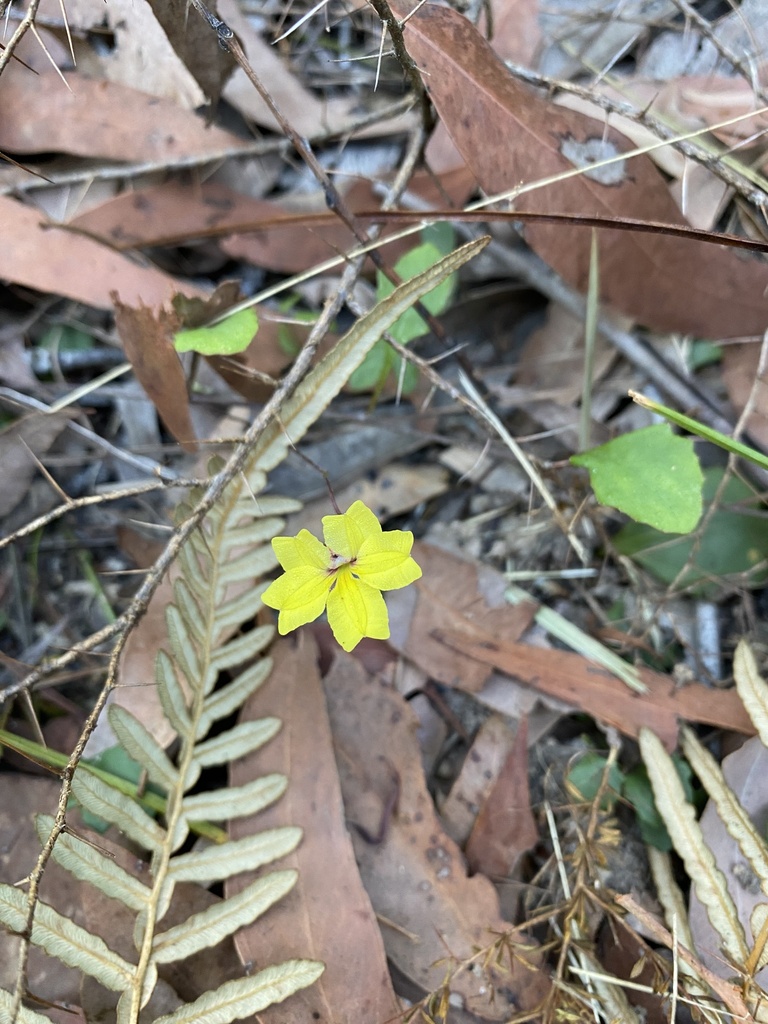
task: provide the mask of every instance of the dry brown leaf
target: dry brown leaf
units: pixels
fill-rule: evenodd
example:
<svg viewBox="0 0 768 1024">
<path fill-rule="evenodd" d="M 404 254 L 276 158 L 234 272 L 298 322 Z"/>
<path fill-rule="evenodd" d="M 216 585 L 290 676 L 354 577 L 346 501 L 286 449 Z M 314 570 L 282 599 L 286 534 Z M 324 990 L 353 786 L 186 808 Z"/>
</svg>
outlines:
<svg viewBox="0 0 768 1024">
<path fill-rule="evenodd" d="M 755 116 L 722 128 L 715 128 L 713 134 L 727 146 L 738 146 L 748 139 L 753 139 L 768 126 L 768 116 L 757 99 L 749 82 L 739 77 L 730 78 L 720 75 L 678 76 L 665 83 L 640 78 L 630 79 L 622 84 L 622 98 L 629 98 L 640 109 L 649 108 L 651 114 L 672 123 L 681 131 L 689 131 L 705 126 L 714 126 L 733 118 L 757 111 Z"/>
<path fill-rule="evenodd" d="M 413 553 L 423 572 L 422 578 L 413 586 L 387 595 L 392 633 L 390 644 L 435 680 L 473 692 L 480 690 L 491 674 L 491 668 L 472 657 L 448 648 L 434 639 L 434 630 L 449 628 L 473 628 L 474 623 L 495 634 L 517 640 L 532 622 L 536 610 L 533 604 L 511 606 L 504 597 L 508 584 L 502 573 L 480 563 L 472 563 L 432 545 L 416 542 Z"/>
<path fill-rule="evenodd" d="M 187 0 L 149 0 L 152 9 L 176 54 L 196 80 L 213 109 L 217 107 L 224 84 L 235 68 L 233 57 L 219 44 L 218 38 L 206 20 L 190 10 Z M 217 4 L 214 0 L 207 6 L 213 14 L 217 15 Z"/>
<path fill-rule="evenodd" d="M 314 1020 L 342 1024 L 380 1024 L 398 1018 L 400 1008 L 390 982 L 385 953 L 373 910 L 359 877 L 345 820 L 324 696 L 317 665 L 317 646 L 306 629 L 295 639 L 280 640 L 271 650 L 276 662 L 267 684 L 248 701 L 240 715 L 241 722 L 274 715 L 283 720 L 283 730 L 263 750 L 234 762 L 229 770 L 232 785 L 242 785 L 262 774 L 278 771 L 290 778 L 288 792 L 274 806 L 254 817 L 237 819 L 230 824 L 231 835 L 238 838 L 263 829 L 290 825 L 304 828 L 304 838 L 295 853 L 280 860 L 278 867 L 298 869 L 298 883 L 289 895 L 251 927 L 239 932 L 234 942 L 244 963 L 262 964 L 298 956 L 322 960 L 327 968 L 317 983 L 294 996 L 285 1006 L 271 1007 L 259 1015 L 264 1024 L 305 1024 Z M 227 893 L 240 891 L 254 876 L 241 875 L 227 883 Z"/>
<path fill-rule="evenodd" d="M 191 422 L 186 378 L 179 357 L 173 345 L 173 333 L 179 329 L 179 316 L 163 308 L 157 310 L 141 305 L 134 307 L 122 303 L 117 294 L 113 293 L 116 329 L 137 378 L 170 432 L 187 452 L 197 451 L 194 429 Z"/>
<path fill-rule="evenodd" d="M 170 101 L 118 84 L 86 78 L 75 73 L 68 75 L 69 90 L 55 72 L 40 75 L 24 74 L 3 75 L 0 81 L 0 101 L 4 114 L 0 122 L 0 149 L 15 154 L 54 152 L 116 160 L 153 162 L 162 165 L 185 157 L 229 153 L 247 145 L 243 140 L 214 126 L 207 127 L 202 118 Z"/>
<path fill-rule="evenodd" d="M 638 674 L 649 690 L 643 694 L 635 692 L 606 670 L 576 653 L 511 642 L 497 633 L 491 634 L 481 627 L 471 629 L 437 628 L 433 635 L 450 648 L 510 676 L 517 682 L 562 701 L 635 738 L 644 725 L 657 734 L 668 750 L 673 751 L 677 744 L 678 719 L 706 724 L 751 735 L 755 729 L 735 690 L 718 690 L 695 683 L 678 688 L 671 677 L 646 669 L 640 669 Z"/>
<path fill-rule="evenodd" d="M 103 79 L 133 87 L 139 82 L 143 92 L 162 97 L 192 111 L 205 103 L 205 94 L 197 84 L 193 75 L 180 59 L 147 0 L 112 0 L 107 4 L 100 0 L 67 0 L 66 14 L 70 30 L 75 37 L 82 34 L 86 41 L 77 40 L 75 50 L 78 68 L 92 78 Z M 57 0 L 42 0 L 38 14 L 53 19 L 61 16 Z M 95 30 L 101 39 L 106 32 L 112 32 L 112 46 L 95 49 L 86 34 Z M 181 29 L 203 23 L 201 18 L 184 17 L 183 12 L 179 22 Z M 214 34 L 206 27 L 207 36 L 213 36 L 213 44 L 217 45 Z M 50 71 L 50 63 L 45 71 Z"/>
<path fill-rule="evenodd" d="M 408 21 L 405 32 L 407 48 L 422 70 L 431 98 L 457 146 L 486 192 L 495 194 L 566 171 L 630 149 L 625 138 L 596 121 L 558 107 L 511 76 L 476 29 L 463 16 L 446 7 L 427 5 Z M 733 251 L 667 236 L 600 230 L 601 299 L 647 326 L 710 337 L 728 337 L 762 333 L 768 320 L 768 265 Z M 520 196 L 515 206 L 521 210 L 624 217 L 674 224 L 685 223 L 660 174 L 646 155 L 589 174 L 581 174 Z M 536 252 L 577 290 L 587 291 L 590 245 L 589 232 L 553 224 L 527 224 L 524 235 Z"/>
<path fill-rule="evenodd" d="M 75 413 L 69 409 L 53 413 L 30 413 L 0 430 L 0 465 L 3 471 L 3 488 L 0 494 L 0 518 L 6 516 L 25 498 L 29 486 L 39 467 L 38 459 L 44 455 Z"/>
<path fill-rule="evenodd" d="M 469 867 L 472 872 L 482 872 L 495 881 L 513 878 L 522 856 L 536 844 L 539 838 L 535 820 L 531 809 L 528 779 L 527 730 L 525 718 L 518 727 L 513 746 L 509 752 L 489 794 L 481 805 L 465 850 Z M 514 901 L 506 899 L 502 890 L 502 905 L 514 907 Z"/>
<path fill-rule="evenodd" d="M 440 809 L 441 818 L 449 835 L 462 847 L 470 836 L 479 809 L 486 800 L 497 780 L 510 752 L 514 746 L 516 731 L 509 726 L 501 716 L 493 713 L 480 727 L 465 758 L 460 771 Z"/>
<path fill-rule="evenodd" d="M 157 244 L 166 238 L 188 241 L 205 235 L 207 231 L 235 230 L 244 223 L 252 223 L 257 226 L 263 221 L 273 220 L 290 213 L 285 207 L 271 200 L 258 200 L 237 193 L 223 185 L 212 183 L 196 184 L 174 180 L 137 190 L 129 190 L 72 220 L 72 225 L 122 247 L 142 247 Z"/>
<path fill-rule="evenodd" d="M 489 40 L 498 56 L 503 60 L 531 67 L 536 67 L 536 55 L 542 44 L 542 38 L 539 15 L 540 0 L 492 0 L 487 9 L 483 7 L 479 24 L 480 30 Z M 492 12 L 492 32 L 487 32 L 487 12 L 489 8 Z"/>
<path fill-rule="evenodd" d="M 353 841 L 362 878 L 382 925 L 387 955 L 402 976 L 422 995 L 440 988 L 453 960 L 467 960 L 511 927 L 500 918 L 497 896 L 490 882 L 480 875 L 468 879 L 460 850 L 441 828 L 424 779 L 417 736 L 418 720 L 406 701 L 396 692 L 368 674 L 352 656 L 338 654 L 324 682 L 347 818 L 369 832 L 369 839 L 356 832 Z M 450 988 L 464 1008 L 488 1020 L 505 1020 L 518 1011 L 534 1009 L 547 994 L 548 980 L 543 971 L 526 969 L 515 959 L 506 973 L 462 971 L 451 980 Z M 369 842 L 381 832 L 383 820 L 384 834 L 380 842 Z M 531 942 L 521 934 L 516 937 L 522 944 Z M 398 789 L 396 807 L 391 802 Z"/>
<path fill-rule="evenodd" d="M 55 227 L 38 211 L 6 196 L 0 196 L 0 221 L 3 225 L 3 244 L 0 248 L 0 277 L 45 293 L 64 296 L 101 309 L 111 309 L 110 292 L 118 290 L 123 302 L 133 305 L 143 303 L 149 306 L 160 306 L 181 289 L 187 294 L 202 294 L 202 290 L 194 285 L 179 281 L 155 268 L 141 266 L 130 259 L 91 239 Z"/>
</svg>

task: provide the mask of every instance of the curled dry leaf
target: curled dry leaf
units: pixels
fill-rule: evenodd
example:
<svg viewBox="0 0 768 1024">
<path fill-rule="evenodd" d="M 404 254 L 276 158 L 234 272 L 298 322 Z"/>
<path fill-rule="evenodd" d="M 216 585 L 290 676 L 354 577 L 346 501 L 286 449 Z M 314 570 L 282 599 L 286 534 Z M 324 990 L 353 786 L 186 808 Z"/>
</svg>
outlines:
<svg viewBox="0 0 768 1024">
<path fill-rule="evenodd" d="M 509 726 L 501 716 L 493 713 L 480 727 L 463 762 L 461 769 L 440 809 L 441 816 L 448 834 L 462 847 L 469 837 L 479 809 L 487 800 L 515 744 L 516 731 Z"/>
<path fill-rule="evenodd" d="M 523 855 L 535 845 L 539 838 L 535 820 L 531 809 L 528 777 L 527 727 L 524 719 L 517 730 L 515 741 L 487 798 L 481 805 L 466 847 L 468 864 L 473 873 L 481 872 L 493 879 L 502 882 L 513 877 Z M 502 897 L 504 907 L 514 907 L 516 901 L 508 886 L 504 886 Z"/>
<path fill-rule="evenodd" d="M 179 317 L 165 309 L 154 310 L 143 305 L 133 307 L 122 303 L 114 292 L 116 327 L 126 354 L 139 381 L 171 433 L 187 451 L 195 451 L 197 447 L 190 414 L 186 380 L 179 356 L 173 345 L 173 334 L 179 327 Z"/>
<path fill-rule="evenodd" d="M 339 654 L 324 682 L 347 819 L 357 826 L 353 839 L 361 876 L 382 924 L 387 955 L 401 976 L 409 982 L 412 994 L 438 990 L 451 967 L 468 959 L 506 933 L 523 947 L 528 946 L 529 969 L 515 959 L 504 973 L 462 970 L 450 982 L 450 989 L 467 1010 L 489 1020 L 505 1020 L 517 1012 L 534 1009 L 547 994 L 548 981 L 543 971 L 536 970 L 533 942 L 501 919 L 496 891 L 482 874 L 469 879 L 460 850 L 442 829 L 424 779 L 417 736 L 418 720 L 401 695 L 367 674 L 355 658 Z"/>
<path fill-rule="evenodd" d="M 151 5 L 144 0 L 111 0 L 106 6 L 102 0 L 68 0 L 66 11 L 69 28 L 73 35 L 95 32 L 89 39 L 97 38 L 108 31 L 113 34 L 112 46 L 96 49 L 92 46 L 79 47 L 76 54 L 78 65 L 92 77 L 133 86 L 140 82 L 142 91 L 168 99 L 190 110 L 200 107 L 205 101 L 205 95 L 196 84 L 193 76 L 176 53 L 158 18 L 162 21 L 161 12 L 154 13 Z M 203 19 L 186 17 L 182 14 L 176 31 L 189 31 Z M 206 27 L 207 36 L 213 37 L 213 45 L 218 47 L 214 34 Z M 169 9 L 178 4 L 165 3 Z M 44 70 L 50 72 L 50 62 Z"/>
<path fill-rule="evenodd" d="M 405 31 L 406 47 L 423 72 L 425 85 L 455 144 L 487 193 L 496 194 L 562 174 L 629 151 L 631 146 L 623 136 L 586 116 L 561 108 L 512 77 L 471 22 L 450 8 L 427 4 L 409 19 Z M 768 265 L 730 250 L 662 235 L 600 230 L 601 299 L 647 326 L 715 338 L 762 334 L 768 319 Z M 685 221 L 651 160 L 643 155 L 526 192 L 515 201 L 518 210 L 598 215 L 684 225 Z M 525 228 L 525 239 L 571 286 L 586 293 L 589 269 L 590 233 L 554 224 L 530 223 Z"/>
<path fill-rule="evenodd" d="M 241 712 L 241 722 L 273 715 L 283 720 L 282 732 L 263 749 L 231 764 L 230 783 L 238 786 L 266 772 L 280 771 L 290 779 L 288 791 L 281 800 L 254 818 L 241 818 L 231 823 L 231 834 L 237 838 L 259 830 L 287 825 L 303 827 L 305 836 L 296 851 L 278 863 L 280 869 L 295 867 L 299 872 L 297 884 L 290 894 L 253 927 L 242 930 L 234 940 L 243 962 L 257 964 L 301 955 L 324 961 L 327 969 L 317 983 L 293 996 L 284 1006 L 268 1008 L 259 1015 L 264 1024 L 303 1024 L 315 1020 L 342 1024 L 379 1023 L 398 1018 L 400 1008 L 389 979 L 385 953 L 371 903 L 361 883 L 345 820 L 327 713 L 317 663 L 317 647 L 306 629 L 296 639 L 281 640 L 271 649 L 276 663 L 266 686 L 251 697 Z M 227 883 L 227 894 L 241 890 L 253 877 L 244 874 Z"/>
</svg>

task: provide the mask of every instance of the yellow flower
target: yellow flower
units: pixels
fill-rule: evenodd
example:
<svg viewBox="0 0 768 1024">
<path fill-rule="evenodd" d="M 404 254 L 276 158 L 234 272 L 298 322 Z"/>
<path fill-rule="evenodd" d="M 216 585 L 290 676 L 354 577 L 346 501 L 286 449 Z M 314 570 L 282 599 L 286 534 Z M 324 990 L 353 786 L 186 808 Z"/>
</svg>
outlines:
<svg viewBox="0 0 768 1024">
<path fill-rule="evenodd" d="M 344 650 L 351 651 L 363 637 L 386 639 L 390 636 L 387 608 L 380 591 L 402 588 L 422 576 L 421 570 L 410 554 L 413 542 L 412 532 L 383 530 L 375 515 L 363 502 L 358 500 L 345 513 L 323 517 L 324 544 L 307 530 L 301 530 L 296 537 L 276 537 L 272 542 L 275 553 L 285 572 L 267 588 L 262 598 L 265 604 L 279 611 L 278 632 L 285 634 L 319 617 L 327 606 L 328 621 L 337 641 Z"/>
</svg>

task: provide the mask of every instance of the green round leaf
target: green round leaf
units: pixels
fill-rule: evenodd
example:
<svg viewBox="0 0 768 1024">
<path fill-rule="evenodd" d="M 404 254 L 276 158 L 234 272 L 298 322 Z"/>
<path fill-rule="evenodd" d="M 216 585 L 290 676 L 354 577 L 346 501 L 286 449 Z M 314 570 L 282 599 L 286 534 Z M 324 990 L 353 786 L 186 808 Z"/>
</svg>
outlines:
<svg viewBox="0 0 768 1024">
<path fill-rule="evenodd" d="M 690 438 L 683 438 L 674 434 L 668 424 L 659 424 L 623 435 L 599 447 L 572 457 L 571 463 L 587 468 L 596 497 L 602 504 L 615 507 L 637 521 L 648 524 L 665 533 L 687 533 L 693 530 L 701 517 L 703 475 Z"/>
<path fill-rule="evenodd" d="M 174 338 L 174 346 L 178 352 L 195 351 L 207 356 L 234 355 L 246 349 L 256 335 L 258 328 L 258 318 L 251 308 L 235 313 L 216 325 L 179 331 Z"/>
</svg>

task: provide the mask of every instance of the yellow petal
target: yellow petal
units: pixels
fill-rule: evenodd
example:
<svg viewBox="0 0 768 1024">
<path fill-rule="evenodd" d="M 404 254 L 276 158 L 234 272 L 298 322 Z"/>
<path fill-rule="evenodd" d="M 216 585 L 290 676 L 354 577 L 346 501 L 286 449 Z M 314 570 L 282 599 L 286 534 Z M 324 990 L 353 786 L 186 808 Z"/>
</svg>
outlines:
<svg viewBox="0 0 768 1024">
<path fill-rule="evenodd" d="M 328 568 L 330 561 L 329 553 L 323 544 L 312 534 L 307 530 L 303 528 L 296 537 L 275 537 L 272 541 L 273 549 L 284 571 L 306 566 L 313 566 L 317 568 Z"/>
<path fill-rule="evenodd" d="M 367 537 L 363 544 L 352 569 L 364 581 L 380 590 L 398 589 L 408 585 L 422 576 L 421 568 L 410 555 L 413 543 L 413 536 L 411 532 L 399 531 L 387 531 L 377 536 Z"/>
<path fill-rule="evenodd" d="M 387 607 L 379 591 L 354 577 L 346 567 L 337 572 L 336 584 L 328 596 L 328 621 L 336 640 L 345 651 L 351 651 L 359 642 L 365 636 L 377 639 L 386 639 L 390 636 Z"/>
<path fill-rule="evenodd" d="M 268 606 L 279 610 L 278 630 L 282 635 L 317 618 L 323 612 L 334 577 L 330 575 L 323 569 L 302 566 L 288 571 L 269 586 L 262 596 L 263 602 Z"/>
<path fill-rule="evenodd" d="M 354 521 L 345 514 L 322 517 L 323 529 L 325 542 L 330 551 L 347 559 L 351 559 L 355 557 L 364 539 L 364 535 Z"/>
<path fill-rule="evenodd" d="M 354 522 L 361 532 L 365 537 L 376 534 L 382 534 L 382 529 L 381 524 L 376 516 L 361 500 L 357 500 L 350 506 L 345 515 Z"/>
</svg>

